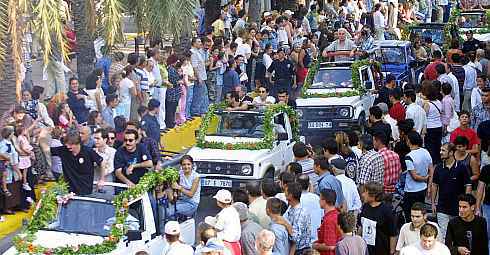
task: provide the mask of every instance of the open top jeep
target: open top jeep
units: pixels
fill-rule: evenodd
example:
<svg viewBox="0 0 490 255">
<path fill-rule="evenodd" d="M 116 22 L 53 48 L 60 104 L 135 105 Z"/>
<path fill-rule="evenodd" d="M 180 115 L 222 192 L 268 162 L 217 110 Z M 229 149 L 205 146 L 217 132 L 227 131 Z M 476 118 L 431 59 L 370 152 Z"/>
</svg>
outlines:
<svg viewBox="0 0 490 255">
<path fill-rule="evenodd" d="M 385 78 L 387 74 L 393 74 L 396 78 L 397 86 L 402 87 L 406 83 L 415 83 L 420 84 L 425 66 L 425 63 L 418 63 L 415 58 L 411 43 L 409 41 L 387 40 L 377 41 L 375 43 L 378 49 L 375 52 L 376 60 L 381 63 L 381 70 Z"/>
<path fill-rule="evenodd" d="M 203 120 L 197 135 L 197 144 L 186 153 L 193 157 L 197 170 L 201 177 L 201 190 L 203 194 L 214 193 L 217 189 L 226 188 L 235 188 L 244 187 L 247 182 L 269 179 L 273 180 L 286 166 L 293 158 L 292 147 L 299 138 L 296 112 L 285 105 L 271 105 L 261 111 L 225 111 L 223 106 L 213 105 Z"/>
<path fill-rule="evenodd" d="M 363 129 L 367 119 L 369 109 L 373 104 L 375 97 L 370 93 L 374 88 L 374 79 L 372 67 L 370 60 L 364 60 L 353 62 L 329 62 L 319 63 L 317 67 L 310 68 L 307 80 L 303 88 L 301 98 L 296 99 L 297 107 L 297 111 L 300 118 L 300 135 L 304 136 L 305 142 L 313 145 L 317 145 L 324 140 L 322 139 L 327 135 L 337 131 L 342 131 L 356 129 Z"/>
<path fill-rule="evenodd" d="M 421 40 L 425 40 L 425 38 L 431 38 L 433 42 L 442 47 L 446 40 L 444 30 L 445 23 L 421 23 L 416 25 L 409 28 L 410 30 L 410 34 L 409 39 L 413 42 L 417 37 L 423 39 Z"/>
<path fill-rule="evenodd" d="M 490 41 L 490 25 L 488 24 L 487 15 L 486 11 L 482 10 L 469 10 L 465 11 L 461 11 L 457 20 L 458 25 L 460 29 L 459 29 L 461 36 L 465 37 L 464 33 L 467 31 L 473 31 L 473 37 L 478 40 L 483 41 Z"/>
</svg>

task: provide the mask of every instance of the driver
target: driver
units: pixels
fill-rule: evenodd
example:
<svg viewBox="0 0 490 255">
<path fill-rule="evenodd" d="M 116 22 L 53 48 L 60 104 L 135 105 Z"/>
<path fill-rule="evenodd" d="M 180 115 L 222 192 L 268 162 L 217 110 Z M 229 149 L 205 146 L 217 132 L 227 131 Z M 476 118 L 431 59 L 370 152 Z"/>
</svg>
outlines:
<svg viewBox="0 0 490 255">
<path fill-rule="evenodd" d="M 335 61 L 350 61 L 354 55 L 352 51 L 355 47 L 355 43 L 351 40 L 351 36 L 345 28 L 339 28 L 337 32 L 338 39 L 333 42 L 327 47 L 326 47 L 322 53 L 322 57 L 334 57 Z"/>
</svg>

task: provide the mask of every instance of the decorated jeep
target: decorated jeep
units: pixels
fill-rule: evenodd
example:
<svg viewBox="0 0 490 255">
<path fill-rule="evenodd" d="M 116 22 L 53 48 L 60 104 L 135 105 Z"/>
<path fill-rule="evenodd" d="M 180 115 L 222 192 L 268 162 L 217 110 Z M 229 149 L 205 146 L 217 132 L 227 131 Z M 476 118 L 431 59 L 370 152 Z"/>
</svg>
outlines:
<svg viewBox="0 0 490 255">
<path fill-rule="evenodd" d="M 425 67 L 425 63 L 418 63 L 415 59 L 410 41 L 386 40 L 382 41 L 376 41 L 375 44 L 378 48 L 375 52 L 376 60 L 381 63 L 381 70 L 384 76 L 388 74 L 393 74 L 396 78 L 397 86 L 402 87 L 403 84 L 408 83 L 420 83 L 423 73 Z"/>
<path fill-rule="evenodd" d="M 424 40 L 427 38 L 431 38 L 432 42 L 442 47 L 452 36 L 447 34 L 445 30 L 445 23 L 418 23 L 420 24 L 413 25 L 408 27 L 409 31 L 409 39 L 412 43 L 417 38 L 421 38 L 419 39 Z"/>
<path fill-rule="evenodd" d="M 156 186 L 166 183 L 170 183 L 178 179 L 178 172 L 174 169 L 168 168 L 161 172 L 150 172 L 141 178 L 139 183 L 130 189 L 125 184 L 113 183 L 105 183 L 104 192 L 98 192 L 85 196 L 77 196 L 72 193 L 68 193 L 66 183 L 60 181 L 47 191 L 43 191 L 35 212 L 33 218 L 20 234 L 13 239 L 14 246 L 5 252 L 6 255 L 21 254 L 121 254 L 134 254 L 140 250 L 146 250 L 149 254 L 160 255 L 169 245 L 162 235 L 164 223 L 158 214 L 157 205 L 151 201 L 151 192 Z M 194 243 L 195 229 L 194 218 L 181 223 L 181 238 L 188 243 Z M 117 195 L 113 195 L 115 190 L 119 191 Z"/>
<path fill-rule="evenodd" d="M 247 182 L 269 179 L 273 180 L 293 158 L 292 147 L 299 138 L 298 123 L 296 112 L 286 105 L 270 105 L 265 110 L 249 111 L 226 111 L 223 104 L 209 106 L 211 107 L 205 116 L 197 133 L 196 146 L 190 149 L 187 154 L 193 157 L 197 170 L 201 177 L 201 193 L 206 194 L 212 193 L 221 188 L 235 188 L 244 187 Z"/>
<path fill-rule="evenodd" d="M 457 24 L 459 28 L 460 34 L 463 37 L 465 37 L 464 33 L 467 31 L 473 31 L 473 37 L 478 40 L 486 42 L 486 41 L 490 41 L 490 24 L 488 23 L 490 16 L 490 11 L 478 10 L 466 10 L 460 12 L 457 20 Z"/>
<path fill-rule="evenodd" d="M 359 60 L 354 62 L 316 62 L 310 69 L 305 84 L 302 89 L 301 96 L 296 100 L 297 106 L 297 111 L 300 118 L 300 133 L 306 142 L 315 145 L 323 141 L 325 135 L 338 131 L 343 131 L 355 129 L 363 129 L 367 120 L 368 110 L 373 104 L 375 98 L 371 93 L 374 88 L 373 62 L 370 60 Z"/>
</svg>

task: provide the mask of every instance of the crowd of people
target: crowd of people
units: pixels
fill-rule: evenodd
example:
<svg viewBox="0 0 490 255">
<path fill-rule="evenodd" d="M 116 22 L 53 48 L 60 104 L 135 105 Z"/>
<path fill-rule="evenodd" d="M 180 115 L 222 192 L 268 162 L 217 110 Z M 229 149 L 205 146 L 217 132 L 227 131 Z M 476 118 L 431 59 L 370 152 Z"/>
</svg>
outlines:
<svg viewBox="0 0 490 255">
<path fill-rule="evenodd" d="M 440 47 L 425 38 L 415 38 L 414 58 L 428 62 L 422 83 L 397 86 L 395 75 L 389 74 L 378 80 L 376 101 L 369 111 L 369 119 L 365 135 L 355 131 L 339 132 L 325 138 L 320 149 L 297 141 L 293 148 L 294 159 L 280 175 L 277 182 L 265 181 L 249 184 L 243 189 L 218 191 L 214 197 L 221 211 L 215 216 L 209 216 L 199 226 L 198 242 L 194 249 L 179 241 L 180 227 L 178 222 L 195 216 L 200 203 L 201 181 L 192 158 L 186 154 L 180 161 L 179 181 L 165 190 L 155 190 L 156 202 L 169 201 L 175 204 L 174 220 L 162 219 L 162 231 L 170 245 L 165 254 L 329 254 L 488 254 L 488 221 L 490 217 L 490 199 L 485 195 L 490 181 L 490 88 L 487 77 L 490 73 L 490 45 L 474 39 L 471 30 L 461 46 L 456 39 L 444 55 Z M 84 82 L 75 77 L 23 90 L 21 100 L 0 119 L 0 211 L 3 215 L 27 210 L 38 200 L 34 191 L 38 184 L 64 178 L 70 191 L 80 195 L 92 194 L 94 180 L 98 190 L 104 190 L 104 182 L 118 182 L 133 187 L 147 171 L 161 171 L 161 132 L 205 114 L 210 104 L 224 102 L 229 110 L 247 110 L 277 103 L 296 107 L 295 103 L 312 62 L 321 57 L 337 61 L 352 60 L 370 53 L 374 42 L 400 33 L 396 23 L 447 21 L 451 5 L 446 1 L 420 1 L 388 2 L 344 0 L 340 3 L 328 0 L 301 5 L 297 10 L 276 11 L 266 8 L 259 23 L 247 22 L 247 5 L 239 1 L 224 1 L 219 18 L 208 29 L 204 25 L 204 9 L 197 10 L 198 28 L 190 49 L 181 52 L 158 41 L 146 48 L 145 54 L 116 52 L 100 55 L 93 71 Z M 487 3 L 466 1 L 460 7 L 472 9 Z"/>
</svg>

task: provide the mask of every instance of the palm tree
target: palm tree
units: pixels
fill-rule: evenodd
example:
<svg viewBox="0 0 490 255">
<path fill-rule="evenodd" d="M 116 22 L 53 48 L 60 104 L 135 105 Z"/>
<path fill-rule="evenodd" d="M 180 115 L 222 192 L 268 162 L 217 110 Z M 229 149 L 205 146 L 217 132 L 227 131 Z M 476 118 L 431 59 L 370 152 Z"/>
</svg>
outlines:
<svg viewBox="0 0 490 255">
<path fill-rule="evenodd" d="M 248 16 L 249 20 L 250 23 L 255 22 L 260 22 L 261 16 L 261 0 L 249 0 Z"/>
</svg>

